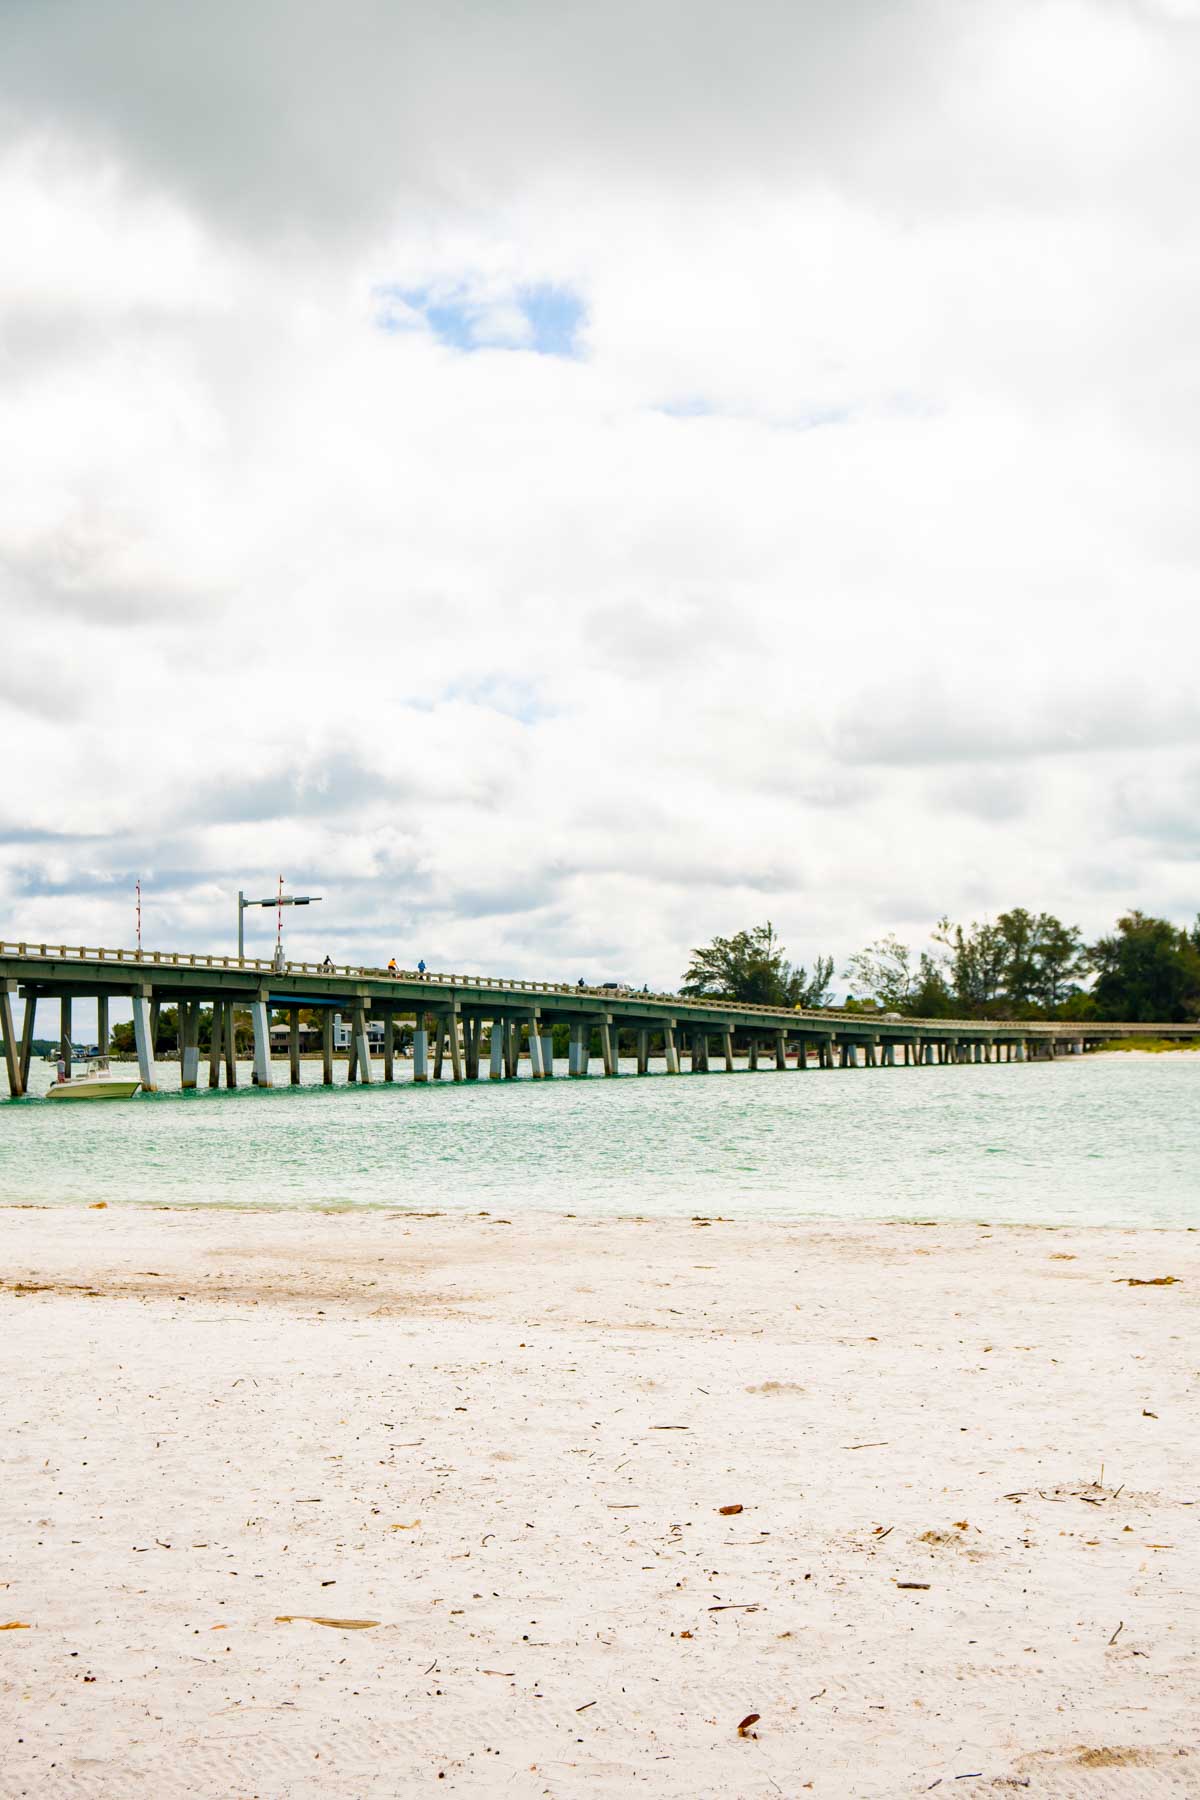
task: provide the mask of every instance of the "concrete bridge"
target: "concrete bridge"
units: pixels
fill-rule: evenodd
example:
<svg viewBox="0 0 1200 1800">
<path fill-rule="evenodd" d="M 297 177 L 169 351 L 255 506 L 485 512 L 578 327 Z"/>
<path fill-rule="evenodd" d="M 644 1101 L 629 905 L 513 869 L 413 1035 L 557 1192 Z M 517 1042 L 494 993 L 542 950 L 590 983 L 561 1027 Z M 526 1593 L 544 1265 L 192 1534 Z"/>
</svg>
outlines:
<svg viewBox="0 0 1200 1800">
<path fill-rule="evenodd" d="M 255 1078 L 259 1086 L 272 1086 L 269 1012 L 284 1008 L 289 1018 L 289 1081 L 300 1082 L 299 1009 L 317 1010 L 321 1021 L 322 1076 L 327 1085 L 333 1080 L 333 1018 L 337 1011 L 351 1020 L 350 1081 L 374 1078 L 366 1022 L 368 1014 L 384 1020 L 383 1080 L 394 1080 L 396 1020 L 414 1018 L 413 1080 L 441 1079 L 447 1063 L 454 1080 L 478 1080 L 486 1026 L 489 1077 L 514 1078 L 524 1035 L 535 1080 L 553 1075 L 552 1030 L 557 1023 L 569 1026 L 569 1075 L 588 1075 L 592 1035 L 598 1032 L 604 1073 L 614 1077 L 623 1042 L 635 1049 L 639 1076 L 649 1072 L 652 1038 L 661 1038 L 666 1073 L 708 1071 L 712 1054 L 732 1070 L 735 1036 L 748 1045 L 750 1067 L 821 1068 L 1047 1059 L 1115 1038 L 1200 1036 L 1200 1025 L 1058 1023 L 909 1018 L 892 1015 L 760 1007 L 627 990 L 444 974 L 213 955 L 104 949 L 0 940 L 0 1018 L 10 1095 L 26 1094 L 38 1005 L 56 1003 L 63 1060 L 71 1066 L 73 1000 L 96 1001 L 100 1053 L 107 1051 L 110 1002 L 115 996 L 131 1001 L 140 1077 L 145 1090 L 156 1090 L 155 1037 L 161 1006 L 179 1007 L 181 1086 L 195 1089 L 200 1079 L 199 1018 L 201 1005 L 214 1008 L 207 1085 L 236 1084 L 233 1012 L 249 1012 L 253 1030 Z M 14 997 L 26 1002 L 20 1038 L 14 1036 Z"/>
</svg>

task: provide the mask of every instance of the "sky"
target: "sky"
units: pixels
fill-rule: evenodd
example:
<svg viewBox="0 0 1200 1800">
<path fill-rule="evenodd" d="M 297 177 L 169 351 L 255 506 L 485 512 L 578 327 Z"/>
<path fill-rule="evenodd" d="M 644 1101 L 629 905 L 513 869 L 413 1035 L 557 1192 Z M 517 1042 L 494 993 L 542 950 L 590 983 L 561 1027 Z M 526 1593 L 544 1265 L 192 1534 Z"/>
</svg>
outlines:
<svg viewBox="0 0 1200 1800">
<path fill-rule="evenodd" d="M 130 945 L 139 877 L 147 948 L 232 949 L 238 893 L 319 892 L 322 904 L 284 917 L 291 954 L 499 975 L 676 985 L 692 946 L 771 918 L 794 960 L 847 956 L 886 931 L 920 947 L 935 920 L 1045 907 L 1095 936 L 1132 905 L 1188 923 L 1200 904 L 1200 213 L 1200 0 L 609 0 L 605 3 L 331 0 L 5 0 L 0 43 L 0 937 Z M 248 950 L 270 954 L 274 917 L 248 913 Z"/>
</svg>

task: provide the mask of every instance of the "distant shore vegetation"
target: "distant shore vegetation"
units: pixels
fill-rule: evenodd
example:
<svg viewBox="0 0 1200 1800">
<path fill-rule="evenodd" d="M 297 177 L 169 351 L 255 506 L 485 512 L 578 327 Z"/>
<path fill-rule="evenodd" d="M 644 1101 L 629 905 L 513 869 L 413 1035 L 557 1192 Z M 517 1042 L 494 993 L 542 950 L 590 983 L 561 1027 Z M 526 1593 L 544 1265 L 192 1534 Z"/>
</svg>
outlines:
<svg viewBox="0 0 1200 1800">
<path fill-rule="evenodd" d="M 1134 909 L 1118 919 L 1113 931 L 1088 945 L 1076 925 L 1068 925 L 1052 913 L 1017 907 L 984 921 L 963 925 L 941 917 L 930 934 L 934 949 L 917 952 L 891 933 L 851 956 L 842 975 L 849 988 L 841 1010 L 932 1018 L 947 1017 L 1184 1023 L 1200 1020 L 1200 915 L 1190 930 Z M 832 1005 L 834 962 L 818 955 L 812 971 L 790 963 L 770 921 L 693 950 L 679 990 L 685 995 L 772 1006 L 819 1008 Z"/>
</svg>

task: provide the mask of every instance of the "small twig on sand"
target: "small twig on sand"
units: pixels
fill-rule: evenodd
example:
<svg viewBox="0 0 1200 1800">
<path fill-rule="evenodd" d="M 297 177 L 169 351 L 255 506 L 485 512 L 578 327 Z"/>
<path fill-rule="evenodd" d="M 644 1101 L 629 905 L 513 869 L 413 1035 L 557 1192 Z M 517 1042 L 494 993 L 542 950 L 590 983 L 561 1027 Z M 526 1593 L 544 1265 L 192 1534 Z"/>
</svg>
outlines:
<svg viewBox="0 0 1200 1800">
<path fill-rule="evenodd" d="M 1123 1622 L 1122 1620 L 1108 1641 L 1110 1647 L 1114 1645 L 1118 1636 L 1123 1629 Z"/>
</svg>

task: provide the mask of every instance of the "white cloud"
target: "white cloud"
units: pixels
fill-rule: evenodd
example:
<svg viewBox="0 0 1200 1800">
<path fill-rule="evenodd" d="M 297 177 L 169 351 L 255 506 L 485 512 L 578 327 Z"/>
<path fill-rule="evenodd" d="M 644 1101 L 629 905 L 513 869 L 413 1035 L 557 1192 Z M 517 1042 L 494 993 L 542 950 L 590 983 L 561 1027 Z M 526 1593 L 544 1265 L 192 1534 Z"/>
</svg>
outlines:
<svg viewBox="0 0 1200 1800">
<path fill-rule="evenodd" d="M 137 872 L 161 943 L 229 937 L 232 891 L 286 874 L 329 897 L 292 924 L 297 947 L 524 973 L 620 974 L 671 982 L 690 944 L 770 914 L 800 960 L 947 912 L 1047 905 L 1097 931 L 1125 903 L 1165 909 L 1200 875 L 1200 851 L 1180 812 L 1197 757 L 1195 447 L 1200 301 L 1195 217 L 1197 34 L 1181 7 L 1094 4 L 712 8 L 523 9 L 512 16 L 320 4 L 177 9 L 93 3 L 7 8 L 0 201 L 24 252 L 0 264 L 0 758 L 21 777 L 0 802 L 2 931 L 125 940 Z M 569 298 L 572 356 L 538 304 Z"/>
</svg>

